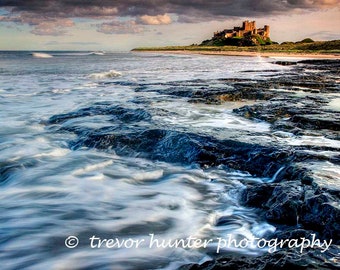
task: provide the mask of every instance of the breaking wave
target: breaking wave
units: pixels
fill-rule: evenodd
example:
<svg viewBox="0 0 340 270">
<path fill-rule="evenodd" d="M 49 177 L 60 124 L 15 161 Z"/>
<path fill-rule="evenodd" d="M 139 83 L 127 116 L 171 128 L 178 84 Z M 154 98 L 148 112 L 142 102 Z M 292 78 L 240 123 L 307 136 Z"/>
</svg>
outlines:
<svg viewBox="0 0 340 270">
<path fill-rule="evenodd" d="M 111 78 L 120 77 L 122 74 L 119 72 L 115 70 L 109 70 L 111 71 L 97 73 L 93 73 L 89 75 L 90 78 L 95 79 L 100 79 Z"/>
<path fill-rule="evenodd" d="M 32 53 L 32 56 L 35 58 L 52 58 L 53 56 L 49 54 L 45 53 L 41 53 L 37 52 L 38 53 Z"/>
<path fill-rule="evenodd" d="M 89 55 L 105 55 L 105 52 L 101 51 L 96 51 L 89 53 Z"/>
</svg>

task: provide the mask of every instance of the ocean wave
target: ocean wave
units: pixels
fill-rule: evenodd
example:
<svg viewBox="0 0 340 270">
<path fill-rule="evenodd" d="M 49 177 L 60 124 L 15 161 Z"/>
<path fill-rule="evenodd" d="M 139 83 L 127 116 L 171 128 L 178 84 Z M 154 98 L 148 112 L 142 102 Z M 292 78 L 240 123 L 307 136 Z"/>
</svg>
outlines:
<svg viewBox="0 0 340 270">
<path fill-rule="evenodd" d="M 89 53 L 89 55 L 105 55 L 105 52 L 101 51 L 97 51 Z"/>
<path fill-rule="evenodd" d="M 41 53 L 37 52 L 38 53 L 32 53 L 32 56 L 35 58 L 52 58 L 53 56 L 49 54 L 45 53 Z"/>
<path fill-rule="evenodd" d="M 109 78 L 120 77 L 122 74 L 119 72 L 115 70 L 111 70 L 109 71 L 98 73 L 93 73 L 89 75 L 90 78 L 95 79 L 102 79 Z"/>
</svg>

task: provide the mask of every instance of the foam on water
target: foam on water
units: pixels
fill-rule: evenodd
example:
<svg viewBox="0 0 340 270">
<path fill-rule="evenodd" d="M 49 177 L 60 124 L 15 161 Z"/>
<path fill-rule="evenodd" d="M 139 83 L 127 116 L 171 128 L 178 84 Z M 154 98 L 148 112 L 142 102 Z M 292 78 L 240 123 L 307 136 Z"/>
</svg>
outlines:
<svg viewBox="0 0 340 270">
<path fill-rule="evenodd" d="M 100 79 L 113 78 L 122 76 L 123 75 L 119 72 L 115 70 L 111 70 L 109 71 L 98 73 L 93 73 L 89 75 L 90 78 L 100 80 Z"/>
<path fill-rule="evenodd" d="M 89 55 L 95 55 L 104 56 L 105 54 L 105 52 L 101 51 L 97 51 L 89 53 Z"/>
<path fill-rule="evenodd" d="M 340 112 L 340 98 L 336 98 L 334 99 L 329 103 L 327 107 L 335 111 Z"/>
<path fill-rule="evenodd" d="M 265 143 L 273 141 L 269 135 L 270 129 L 270 124 L 262 121 L 253 121 L 237 116 L 231 112 L 236 104 L 240 106 L 250 104 L 247 102 L 227 102 L 220 106 L 187 103 L 185 100 L 178 100 L 174 103 L 164 102 L 156 102 L 152 104 L 153 107 L 163 111 L 167 111 L 167 115 L 155 116 L 154 115 L 153 120 L 159 122 L 163 125 L 169 125 L 181 128 L 185 130 L 189 129 L 201 133 L 212 134 L 218 138 L 222 139 L 229 138 L 233 133 L 237 134 L 239 132 L 254 132 L 257 136 L 252 137 L 252 140 Z M 244 142 L 248 141 L 249 137 L 244 137 Z M 265 138 L 264 140 L 260 134 L 264 134 Z M 224 133 L 220 131 L 224 129 Z M 218 130 L 215 133 L 214 130 Z"/>
<path fill-rule="evenodd" d="M 94 171 L 104 168 L 110 165 L 112 165 L 113 161 L 112 160 L 108 160 L 97 164 L 89 165 L 83 168 L 77 170 L 73 172 L 76 175 L 83 174 L 87 172 Z"/>
<path fill-rule="evenodd" d="M 282 138 L 278 138 L 278 140 L 283 141 L 289 145 L 298 146 L 296 145 L 311 146 L 325 146 L 335 148 L 340 148 L 340 143 L 338 140 L 334 140 L 326 138 L 323 136 L 292 136 L 291 133 L 289 137 L 289 135 L 286 137 Z"/>
<path fill-rule="evenodd" d="M 54 57 L 50 54 L 37 52 L 36 53 L 32 53 L 32 56 L 35 58 L 50 58 Z"/>
<path fill-rule="evenodd" d="M 46 153 L 40 153 L 33 156 L 34 158 L 49 157 L 61 157 L 67 155 L 67 152 L 68 154 L 70 150 L 68 149 L 55 149 L 50 152 Z"/>
</svg>

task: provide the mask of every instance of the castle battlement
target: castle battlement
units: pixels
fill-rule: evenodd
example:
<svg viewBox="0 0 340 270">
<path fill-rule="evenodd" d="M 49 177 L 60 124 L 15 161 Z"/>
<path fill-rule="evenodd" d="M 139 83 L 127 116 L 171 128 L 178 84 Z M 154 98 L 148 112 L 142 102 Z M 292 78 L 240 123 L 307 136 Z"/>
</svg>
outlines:
<svg viewBox="0 0 340 270">
<path fill-rule="evenodd" d="M 242 23 L 242 27 L 236 26 L 232 29 L 226 29 L 222 31 L 219 31 L 214 33 L 214 37 L 220 37 L 218 38 L 225 37 L 223 38 L 242 37 L 254 35 L 258 35 L 265 39 L 269 38 L 270 36 L 270 29 L 269 25 L 266 25 L 262 28 L 256 28 L 256 21 L 245 21 Z"/>
</svg>

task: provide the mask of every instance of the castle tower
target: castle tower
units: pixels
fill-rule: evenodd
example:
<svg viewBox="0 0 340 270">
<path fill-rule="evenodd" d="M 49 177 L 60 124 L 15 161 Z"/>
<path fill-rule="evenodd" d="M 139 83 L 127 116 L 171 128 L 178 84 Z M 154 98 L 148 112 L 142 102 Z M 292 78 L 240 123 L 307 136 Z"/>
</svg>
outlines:
<svg viewBox="0 0 340 270">
<path fill-rule="evenodd" d="M 270 36 L 270 29 L 269 25 L 265 25 L 264 28 L 264 37 L 265 37 L 269 38 Z"/>
<path fill-rule="evenodd" d="M 254 21 L 244 21 L 242 27 L 244 31 L 254 31 L 252 30 L 256 29 L 256 22 Z"/>
<path fill-rule="evenodd" d="M 252 30 L 251 28 L 252 31 L 256 29 L 256 21 L 252 21 L 251 24 Z"/>
<path fill-rule="evenodd" d="M 247 21 L 243 21 L 242 25 L 242 29 L 245 30 L 247 26 Z"/>
</svg>

